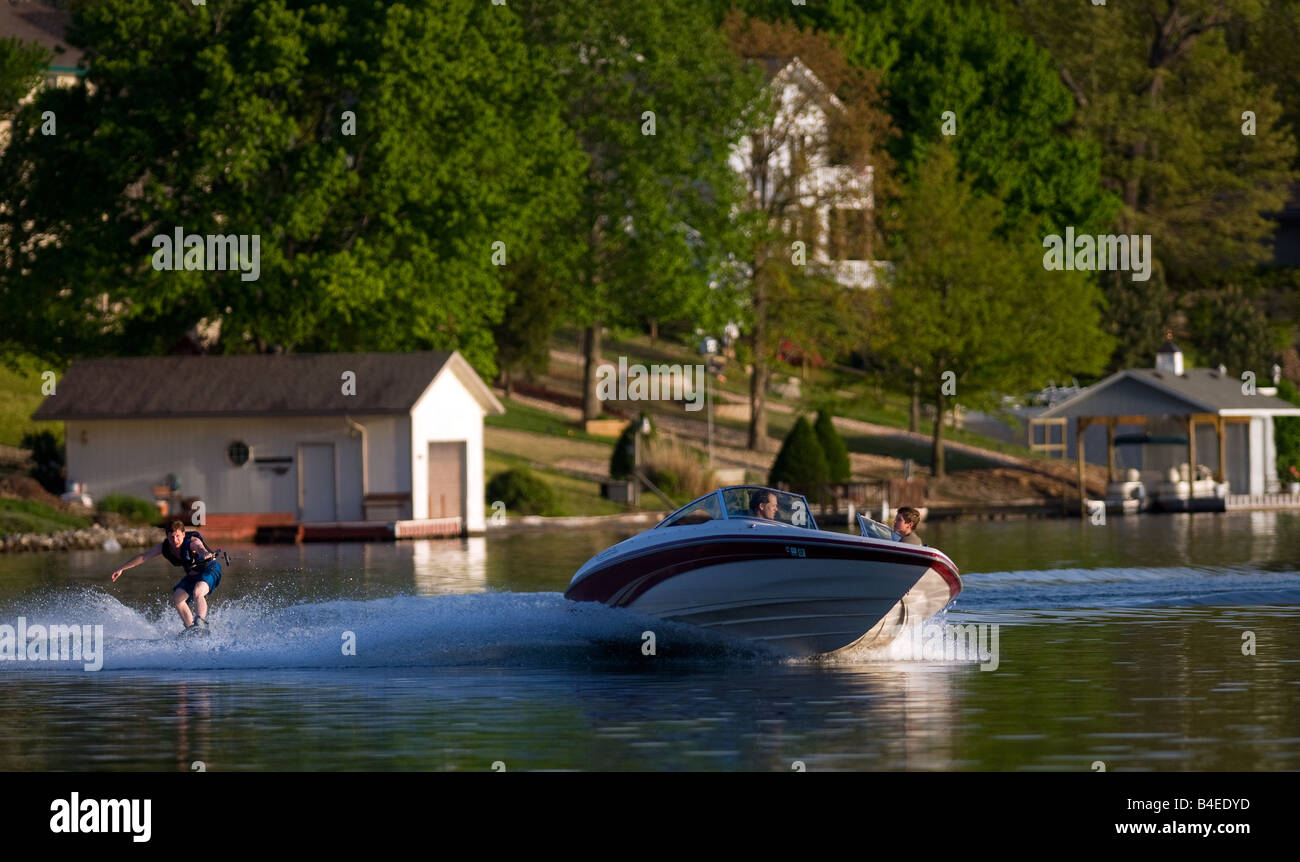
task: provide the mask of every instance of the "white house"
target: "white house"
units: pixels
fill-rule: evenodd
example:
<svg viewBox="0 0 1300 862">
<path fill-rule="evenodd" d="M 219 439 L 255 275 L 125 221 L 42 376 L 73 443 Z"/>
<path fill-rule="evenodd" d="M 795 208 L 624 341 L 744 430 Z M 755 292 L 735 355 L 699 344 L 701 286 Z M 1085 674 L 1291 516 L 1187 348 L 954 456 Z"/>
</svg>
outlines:
<svg viewBox="0 0 1300 862">
<path fill-rule="evenodd" d="M 729 165 L 744 177 L 755 208 L 786 213 L 796 206 L 813 211 L 813 224 L 799 226 L 801 236 L 806 236 L 809 265 L 822 267 L 839 282 L 850 287 L 879 287 L 886 262 L 872 260 L 870 221 L 874 206 L 872 168 L 859 171 L 833 161 L 828 133 L 832 114 L 845 110 L 843 104 L 798 57 L 775 57 L 762 60 L 768 88 L 776 95 L 776 112 L 769 126 L 741 139 L 731 154 Z M 790 174 L 797 161 L 805 162 L 796 177 Z"/>
<path fill-rule="evenodd" d="M 505 412 L 489 388 L 457 352 L 115 358 L 75 361 L 32 419 L 65 421 L 68 478 L 96 498 L 115 493 L 185 500 L 182 517 L 190 521 L 194 500 L 201 501 L 206 528 L 215 534 L 248 536 L 261 527 L 299 527 L 298 538 L 362 537 L 387 534 L 401 536 L 484 531 L 485 526 L 482 433 L 484 415 Z"/>
</svg>

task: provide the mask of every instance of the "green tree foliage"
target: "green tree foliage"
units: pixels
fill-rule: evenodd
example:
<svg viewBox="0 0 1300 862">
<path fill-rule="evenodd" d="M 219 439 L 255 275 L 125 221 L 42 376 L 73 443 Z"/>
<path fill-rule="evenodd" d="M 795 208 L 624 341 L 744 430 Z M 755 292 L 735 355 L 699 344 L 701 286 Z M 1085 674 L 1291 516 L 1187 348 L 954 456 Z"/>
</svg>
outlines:
<svg viewBox="0 0 1300 862">
<path fill-rule="evenodd" d="M 729 216 L 740 195 L 738 178 L 727 163 L 731 144 L 741 136 L 743 112 L 756 87 L 730 53 L 700 3 L 685 0 L 630 5 L 622 0 L 593 0 L 578 5 L 565 0 L 535 0 L 522 11 L 529 43 L 539 47 L 554 69 L 555 85 L 564 96 L 563 116 L 588 159 L 579 194 L 579 210 L 566 222 L 568 234 L 586 245 L 569 313 L 585 325 L 584 414 L 591 419 L 600 411 L 595 389 L 601 325 L 680 317 L 697 318 L 706 326 L 729 316 L 717 308 L 733 299 L 724 292 L 709 290 L 710 274 L 738 241 Z"/>
<path fill-rule="evenodd" d="M 1052 57 L 1032 42 L 1002 12 L 974 0 L 832 0 L 798 7 L 782 0 L 746 0 L 737 4 L 743 11 L 765 18 L 791 18 L 810 23 L 839 43 L 853 64 L 880 72 L 887 90 L 889 111 L 900 134 L 890 138 L 890 151 L 908 179 L 914 178 L 932 148 L 946 140 L 956 140 L 960 169 L 978 191 L 1003 198 L 1005 225 L 1019 225 L 1030 215 L 1042 215 L 1045 224 L 1095 232 L 1110 222 L 1116 207 L 1114 197 L 1101 186 L 1100 151 L 1095 142 L 1062 133 L 1074 120 L 1070 94 L 1057 76 Z M 944 135 L 944 112 L 954 113 L 956 135 Z"/>
<path fill-rule="evenodd" d="M 1274 88 L 1273 96 L 1282 109 L 1282 119 L 1295 138 L 1300 139 L 1300 51 L 1295 50 L 1300 41 L 1300 5 L 1291 0 L 1262 0 L 1262 13 L 1252 17 L 1240 16 L 1229 29 L 1229 44 L 1240 53 L 1248 68 L 1261 85 Z"/>
<path fill-rule="evenodd" d="M 959 173 L 955 156 L 948 147 L 934 149 L 906 196 L 903 210 L 904 244 L 892 289 L 880 297 L 881 310 L 871 321 L 874 347 L 898 367 L 918 367 L 922 399 L 936 407 L 933 462 L 935 477 L 944 477 L 943 419 L 954 398 L 972 406 L 990 407 L 997 395 L 1040 386 L 1046 381 L 1099 370 L 1112 346 L 1100 329 L 1099 290 L 1087 273 L 1044 270 L 1040 231 L 1032 224 L 1004 239 L 999 229 L 1006 217 L 998 199 L 977 193 Z M 911 394 L 912 376 L 900 375 L 893 380 L 898 391 Z"/>
<path fill-rule="evenodd" d="M 568 301 L 568 285 L 556 276 L 556 267 L 538 249 L 527 252 L 511 269 L 507 282 L 508 298 L 501 320 L 491 330 L 497 348 L 496 359 L 502 382 L 509 395 L 513 383 L 521 376 L 530 380 L 546 372 L 549 362 L 550 339 L 555 329 L 564 318 Z M 557 247 L 563 248 L 565 243 L 557 242 Z"/>
<path fill-rule="evenodd" d="M 834 426 L 830 413 L 824 410 L 819 412 L 813 427 L 827 464 L 828 482 L 848 482 L 851 478 L 851 465 L 846 444 Z"/>
<path fill-rule="evenodd" d="M 1274 435 L 1279 479 L 1285 483 L 1300 481 L 1300 417 L 1274 416 Z M 1278 389 L 1279 397 L 1300 407 L 1300 393 L 1294 385 L 1285 379 L 1280 382 Z"/>
<path fill-rule="evenodd" d="M 768 484 L 774 486 L 782 482 L 787 483 L 791 490 L 810 496 L 818 494 L 823 484 L 829 481 L 826 459 L 815 433 L 805 417 L 800 416 L 784 440 L 771 469 Z"/>
<path fill-rule="evenodd" d="M 1231 286 L 1224 289 L 1206 292 L 1194 298 L 1188 317 L 1189 330 L 1201 356 L 1207 365 L 1216 366 L 1223 363 L 1235 377 L 1244 371 L 1252 371 L 1263 377 L 1271 364 L 1275 349 L 1275 339 L 1267 319 L 1239 286 Z"/>
<path fill-rule="evenodd" d="M 1271 86 L 1261 86 L 1249 67 L 1272 69 L 1282 77 L 1295 66 L 1293 42 L 1283 47 L 1271 36 L 1260 40 L 1262 51 L 1232 49 L 1233 34 L 1261 34 L 1277 25 L 1284 33 L 1297 22 L 1291 9 L 1275 18 L 1264 10 L 1281 5 L 1255 0 L 1140 0 L 1101 7 L 1050 0 L 1005 0 L 1029 33 L 1052 53 L 1078 107 L 1079 131 L 1102 144 L 1104 182 L 1123 202 L 1116 227 L 1122 233 L 1149 234 L 1171 295 L 1155 294 L 1149 304 L 1169 313 L 1174 299 L 1211 286 L 1221 271 L 1267 260 L 1275 224 L 1266 214 L 1280 210 L 1295 179 L 1296 139 Z M 1139 302 L 1126 295 L 1144 288 L 1107 278 L 1113 330 L 1121 336 L 1110 365 L 1117 368 L 1150 351 L 1160 338 L 1158 327 L 1135 328 L 1122 322 Z M 1254 134 L 1244 134 L 1246 110 L 1254 114 Z"/>
<path fill-rule="evenodd" d="M 0 301 L 6 309 L 0 335 L 47 354 L 160 352 L 197 321 L 222 319 L 224 349 L 356 350 L 459 349 L 483 373 L 493 372 L 492 326 L 504 313 L 508 266 L 571 211 L 584 161 L 560 115 L 546 57 L 532 48 L 514 8 L 470 0 L 417 0 L 399 5 L 351 0 L 229 0 L 197 6 L 165 0 L 103 0 L 77 5 L 68 41 L 84 49 L 90 87 L 50 90 L 20 114 L 11 144 L 0 160 Z M 244 234 L 260 236 L 260 278 L 248 282 L 232 271 L 157 271 L 152 265 L 155 235 L 171 236 L 176 226 L 194 234 Z M 42 136 L 31 119 L 47 108 L 58 116 L 58 135 Z M 496 242 L 504 243 L 507 266 L 492 261 Z M 355 136 L 345 124 L 345 111 L 355 113 Z"/>
<path fill-rule="evenodd" d="M 51 53 L 41 46 L 31 43 L 26 43 L 16 38 L 0 38 L 0 121 L 8 120 L 12 115 L 20 102 L 40 83 L 42 70 L 49 63 Z"/>
</svg>

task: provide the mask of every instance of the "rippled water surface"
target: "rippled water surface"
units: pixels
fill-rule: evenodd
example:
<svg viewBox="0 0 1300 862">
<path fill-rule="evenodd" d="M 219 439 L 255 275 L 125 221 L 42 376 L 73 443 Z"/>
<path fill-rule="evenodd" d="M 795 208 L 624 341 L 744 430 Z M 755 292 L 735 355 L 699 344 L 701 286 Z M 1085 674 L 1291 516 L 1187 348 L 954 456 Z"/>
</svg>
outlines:
<svg viewBox="0 0 1300 862">
<path fill-rule="evenodd" d="M 922 769 L 1089 770 L 1100 760 L 1109 769 L 1279 770 L 1300 766 L 1300 513 L 1234 513 L 1112 519 L 1103 527 L 1068 521 L 973 522 L 930 525 L 923 536 L 961 566 L 966 590 L 938 623 L 949 633 L 972 622 L 998 627 L 996 670 L 972 660 L 878 658 L 854 663 L 791 662 L 621 611 L 567 602 L 560 595 L 581 562 L 632 531 L 525 533 L 452 541 L 227 548 L 235 559 L 213 600 L 211 638 L 176 638 L 181 624 L 166 602 L 177 571 L 155 559 L 111 584 L 107 575 L 132 552 L 0 555 L 0 623 L 103 625 L 103 668 L 90 673 L 79 663 L 0 661 L 0 770 L 187 770 L 198 760 L 210 770 L 314 769 L 505 769 L 656 770 Z M 642 655 L 642 631 L 656 631 L 657 656 Z"/>
</svg>

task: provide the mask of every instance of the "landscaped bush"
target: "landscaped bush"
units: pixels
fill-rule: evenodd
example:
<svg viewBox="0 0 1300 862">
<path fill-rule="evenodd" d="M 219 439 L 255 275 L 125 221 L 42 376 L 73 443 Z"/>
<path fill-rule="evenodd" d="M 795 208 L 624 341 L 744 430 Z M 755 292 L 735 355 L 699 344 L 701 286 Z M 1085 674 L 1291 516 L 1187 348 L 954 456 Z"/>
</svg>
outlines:
<svg viewBox="0 0 1300 862">
<path fill-rule="evenodd" d="M 144 499 L 124 494 L 110 494 L 97 502 L 97 508 L 99 512 L 110 512 L 118 514 L 132 521 L 143 523 L 153 523 L 158 521 L 161 517 L 157 506 Z"/>
<path fill-rule="evenodd" d="M 1300 417 L 1274 416 L 1274 435 L 1276 450 L 1278 475 L 1283 484 L 1300 481 L 1300 424 Z M 1300 406 L 1300 395 L 1289 381 L 1283 380 L 1279 385 L 1278 396 Z"/>
<path fill-rule="evenodd" d="M 21 447 L 32 451 L 31 459 L 34 465 L 31 474 L 46 490 L 53 494 L 62 494 L 65 490 L 65 448 L 51 431 L 45 430 L 38 432 L 25 434 L 21 441 Z"/>
<path fill-rule="evenodd" d="M 826 460 L 814 431 L 805 418 L 801 416 L 794 425 L 784 441 L 770 472 L 769 484 L 774 486 L 782 482 L 786 483 L 792 491 L 816 497 L 822 484 L 828 481 Z"/>
<path fill-rule="evenodd" d="M 707 493 L 713 487 L 712 476 L 702 455 L 696 450 L 670 440 L 657 438 L 642 442 L 642 465 L 648 479 L 667 495 L 683 503 Z"/>
<path fill-rule="evenodd" d="M 633 475 L 635 448 L 635 436 L 639 421 L 631 421 L 626 427 L 616 442 L 610 461 L 610 478 L 615 479 L 630 479 Z M 643 435 L 642 446 L 656 435 L 653 429 L 647 434 Z"/>
<path fill-rule="evenodd" d="M 556 507 L 555 494 L 549 485 L 526 468 L 521 467 L 505 471 L 494 476 L 488 484 L 486 490 L 486 500 L 490 508 L 498 500 L 504 503 L 509 514 L 528 515 L 543 515 L 551 513 Z"/>
<path fill-rule="evenodd" d="M 826 411 L 820 411 L 814 426 L 814 430 L 826 461 L 829 482 L 848 482 L 851 478 L 851 465 L 846 444 L 834 426 L 831 415 Z"/>
</svg>

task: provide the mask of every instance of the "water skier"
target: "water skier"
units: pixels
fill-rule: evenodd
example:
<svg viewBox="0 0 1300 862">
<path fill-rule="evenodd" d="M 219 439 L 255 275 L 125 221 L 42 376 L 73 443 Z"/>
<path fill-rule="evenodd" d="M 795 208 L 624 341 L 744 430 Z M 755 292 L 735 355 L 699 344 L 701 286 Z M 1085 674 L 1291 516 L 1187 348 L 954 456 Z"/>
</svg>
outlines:
<svg viewBox="0 0 1300 862">
<path fill-rule="evenodd" d="M 173 565 L 184 568 L 184 576 L 174 587 L 172 601 L 187 630 L 196 628 L 206 632 L 208 610 L 206 596 L 218 587 L 223 572 L 215 551 L 208 548 L 202 536 L 196 531 L 187 532 L 183 523 L 176 519 L 171 524 L 167 537 L 158 545 L 134 557 L 112 573 L 111 578 L 114 582 L 127 570 L 160 555 Z M 192 594 L 197 617 L 191 611 L 187 601 Z"/>
</svg>

